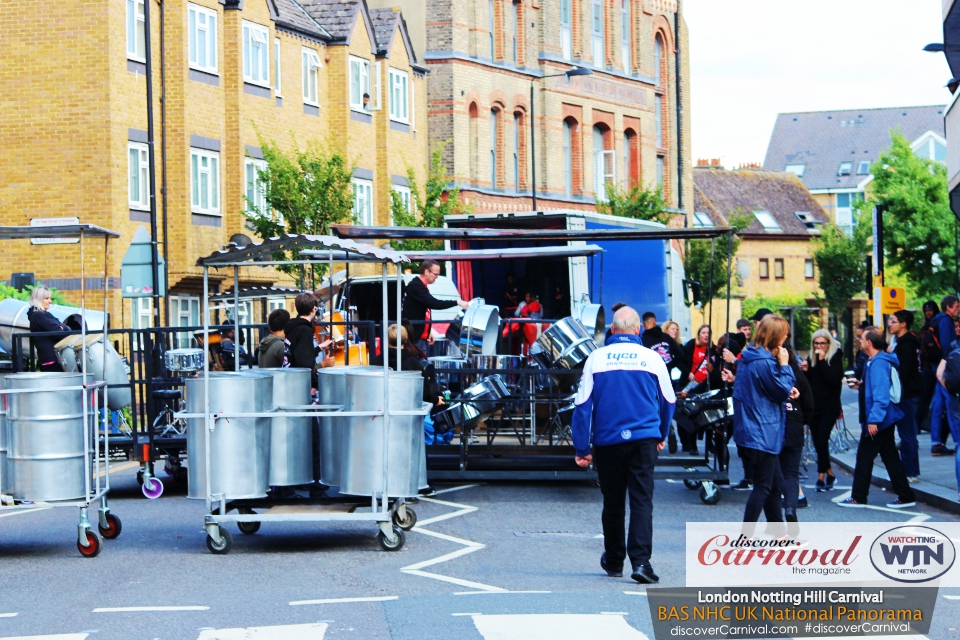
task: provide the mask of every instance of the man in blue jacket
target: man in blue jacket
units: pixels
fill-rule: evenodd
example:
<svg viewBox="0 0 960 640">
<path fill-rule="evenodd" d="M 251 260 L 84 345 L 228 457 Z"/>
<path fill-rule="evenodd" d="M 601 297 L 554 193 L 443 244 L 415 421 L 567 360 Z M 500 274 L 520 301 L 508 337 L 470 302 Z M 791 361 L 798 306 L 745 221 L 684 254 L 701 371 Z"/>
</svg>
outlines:
<svg viewBox="0 0 960 640">
<path fill-rule="evenodd" d="M 948 411 L 949 403 L 949 395 L 941 385 L 936 385 L 931 412 L 930 428 L 931 432 L 931 456 L 955 455 L 955 450 L 947 448 L 945 444 L 949 432 L 960 428 L 960 417 Z M 953 295 L 949 295 L 942 298 L 941 305 L 943 311 L 934 316 L 930 321 L 943 354 L 949 353 L 956 338 L 956 331 L 954 325 L 954 320 L 960 312 L 960 299 Z M 954 424 L 943 425 L 946 420 L 954 421 Z"/>
<path fill-rule="evenodd" d="M 637 582 L 651 584 L 660 581 L 650 563 L 652 552 L 653 471 L 659 452 L 664 446 L 675 407 L 675 394 L 665 363 L 656 352 L 643 346 L 640 339 L 640 318 L 635 310 L 625 306 L 614 314 L 610 337 L 586 361 L 576 397 L 572 428 L 577 464 L 586 468 L 594 459 L 604 500 L 602 516 L 605 550 L 599 563 L 610 577 L 620 577 L 627 554 L 632 567 L 631 577 Z M 628 491 L 630 500 L 629 541 L 624 540 L 625 503 Z M 591 432 L 594 451 L 591 456 Z"/>
</svg>

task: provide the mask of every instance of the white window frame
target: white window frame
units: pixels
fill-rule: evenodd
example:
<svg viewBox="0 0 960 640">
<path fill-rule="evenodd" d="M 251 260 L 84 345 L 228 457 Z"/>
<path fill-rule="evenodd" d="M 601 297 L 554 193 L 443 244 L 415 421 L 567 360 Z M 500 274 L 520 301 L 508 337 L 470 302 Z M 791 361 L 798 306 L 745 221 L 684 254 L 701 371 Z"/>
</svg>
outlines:
<svg viewBox="0 0 960 640">
<path fill-rule="evenodd" d="M 370 102 L 373 103 L 374 96 L 370 90 L 371 86 L 370 79 L 370 62 L 365 59 L 354 56 L 349 56 L 348 61 L 348 77 L 349 83 L 348 88 L 349 98 L 349 102 L 351 110 L 363 113 L 368 113 L 370 109 L 364 109 L 362 100 L 364 92 L 371 96 Z M 356 76 L 357 82 L 353 82 Z"/>
<path fill-rule="evenodd" d="M 128 59 L 140 62 L 145 62 L 145 9 L 144 0 L 126 0 L 127 11 L 126 20 L 126 46 Z"/>
<path fill-rule="evenodd" d="M 866 160 L 862 160 L 857 162 L 857 170 L 856 175 L 870 175 L 870 161 Z M 866 165 L 866 167 L 863 166 Z"/>
<path fill-rule="evenodd" d="M 606 184 L 616 184 L 615 150 L 599 150 L 595 152 L 595 163 L 594 167 L 595 181 L 595 197 L 598 202 L 607 202 Z"/>
<path fill-rule="evenodd" d="M 693 226 L 702 228 L 707 227 L 713 227 L 715 226 L 713 221 L 707 213 L 703 212 L 695 212 L 694 217 Z"/>
<path fill-rule="evenodd" d="M 274 88 L 276 97 L 282 97 L 282 72 L 281 41 L 279 37 L 274 39 Z"/>
<path fill-rule="evenodd" d="M 804 275 L 806 279 L 813 279 L 815 276 L 815 264 L 813 258 L 806 258 L 804 264 Z"/>
<path fill-rule="evenodd" d="M 512 46 L 511 59 L 514 65 L 517 65 L 518 61 L 518 21 L 520 17 L 520 13 L 517 3 L 512 0 L 507 0 L 511 6 L 511 20 L 512 24 L 511 29 L 511 40 Z"/>
<path fill-rule="evenodd" d="M 272 298 L 267 298 L 267 311 L 268 315 L 273 311 L 279 309 L 287 309 L 287 305 L 286 298 L 282 297 L 276 297 Z"/>
<path fill-rule="evenodd" d="M 302 46 L 302 62 L 303 102 L 306 104 L 319 107 L 319 70 L 321 67 L 321 61 L 316 50 Z"/>
<path fill-rule="evenodd" d="M 562 54 L 563 58 L 568 61 L 572 60 L 572 0 L 560 0 L 560 34 Z"/>
<path fill-rule="evenodd" d="M 664 148 L 663 106 L 663 96 L 658 93 L 655 97 L 655 116 L 656 138 L 657 149 Z"/>
<path fill-rule="evenodd" d="M 489 35 L 490 57 L 491 61 L 496 61 L 495 48 L 496 14 L 495 11 L 495 0 L 488 0 L 489 26 Z"/>
<path fill-rule="evenodd" d="M 207 73 L 217 74 L 218 70 L 217 52 L 218 42 L 218 16 L 216 11 L 190 3 L 188 7 L 188 60 L 190 68 Z M 204 47 L 200 46 L 200 33 L 204 34 Z"/>
<path fill-rule="evenodd" d="M 631 75 L 631 43 L 630 0 L 621 0 L 621 55 L 623 60 L 624 70 L 624 74 Z"/>
<path fill-rule="evenodd" d="M 853 170 L 853 161 L 844 161 L 840 163 L 837 172 L 837 176 L 843 177 L 850 176 Z"/>
<path fill-rule="evenodd" d="M 270 86 L 269 51 L 269 29 L 265 26 L 243 20 L 242 25 L 243 49 L 243 77 L 245 82 L 269 88 Z"/>
<path fill-rule="evenodd" d="M 656 174 L 657 186 L 662 188 L 664 186 L 665 176 L 665 160 L 664 156 L 657 155 L 656 164 Z"/>
<path fill-rule="evenodd" d="M 395 184 L 391 185 L 392 191 L 396 193 L 404 204 L 408 213 L 413 213 L 413 203 L 412 192 L 409 187 L 401 185 Z M 391 224 L 395 224 L 395 221 L 391 220 Z"/>
<path fill-rule="evenodd" d="M 520 112 L 515 112 L 513 116 L 513 145 L 512 156 L 513 162 L 512 173 L 514 190 L 519 192 L 520 188 L 520 163 L 521 165 L 520 149 L 521 133 L 523 125 L 523 120 Z"/>
<path fill-rule="evenodd" d="M 219 152 L 190 148 L 191 160 L 190 168 L 191 176 L 191 212 L 206 215 L 220 215 L 220 174 L 219 170 L 220 164 Z M 204 207 L 204 190 L 202 186 L 206 182 L 206 204 Z"/>
<path fill-rule="evenodd" d="M 370 180 L 355 178 L 352 181 L 354 198 L 353 215 L 359 225 L 368 226 L 372 226 L 374 222 L 373 182 Z"/>
<path fill-rule="evenodd" d="M 178 295 L 170 295 L 171 312 L 170 317 L 173 326 L 178 327 L 200 326 L 200 316 L 200 296 Z M 175 334 L 177 343 L 176 348 L 190 348 L 196 345 L 192 332 L 182 332 Z"/>
<path fill-rule="evenodd" d="M 563 129 L 562 147 L 563 152 L 564 189 L 566 198 L 571 198 L 573 194 L 573 159 L 572 155 L 573 139 L 573 126 L 565 119 L 562 125 Z"/>
<path fill-rule="evenodd" d="M 655 75 L 654 73 L 655 86 L 661 86 L 662 80 L 662 65 L 663 45 L 661 37 L 658 34 L 655 38 L 654 57 Z"/>
<path fill-rule="evenodd" d="M 143 297 L 139 298 L 130 298 L 131 304 L 131 329 L 142 329 L 151 328 L 153 319 L 152 314 L 152 301 L 151 297 Z"/>
<path fill-rule="evenodd" d="M 593 58 L 593 66 L 598 69 L 605 69 L 604 53 L 605 19 L 604 13 L 603 0 L 591 0 L 590 27 L 591 51 Z M 597 30 L 599 22 L 599 31 Z"/>
<path fill-rule="evenodd" d="M 792 173 L 796 175 L 797 177 L 802 178 L 805 172 L 806 163 L 787 163 L 785 167 L 784 171 Z"/>
<path fill-rule="evenodd" d="M 406 124 L 410 124 L 410 85 L 408 72 L 392 68 L 388 68 L 388 74 L 389 116 L 391 120 Z"/>
<path fill-rule="evenodd" d="M 130 209 L 148 211 L 150 207 L 149 155 L 149 146 L 144 143 L 128 142 L 128 200 Z M 134 195 L 134 180 L 138 193 L 136 199 Z M 135 152 L 137 156 L 136 160 L 131 157 Z"/>
<path fill-rule="evenodd" d="M 753 213 L 756 219 L 765 231 L 782 231 L 782 228 L 778 222 L 769 211 L 761 210 L 755 210 Z"/>
<path fill-rule="evenodd" d="M 252 207 L 256 207 L 261 214 L 265 214 L 268 210 L 265 191 L 265 186 L 259 178 L 259 171 L 267 170 L 267 163 L 263 160 L 249 157 L 245 157 L 244 160 L 245 209 L 248 213 L 252 211 Z"/>
</svg>

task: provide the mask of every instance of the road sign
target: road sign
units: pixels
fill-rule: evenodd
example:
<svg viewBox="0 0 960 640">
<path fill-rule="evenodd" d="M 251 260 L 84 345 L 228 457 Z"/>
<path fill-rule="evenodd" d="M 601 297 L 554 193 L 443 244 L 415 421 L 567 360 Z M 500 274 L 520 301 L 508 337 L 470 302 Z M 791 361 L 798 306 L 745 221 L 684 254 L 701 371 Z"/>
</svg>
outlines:
<svg viewBox="0 0 960 640">
<path fill-rule="evenodd" d="M 906 296 L 904 288 L 896 287 L 881 287 L 881 305 L 883 314 L 891 314 L 906 308 Z"/>
<path fill-rule="evenodd" d="M 79 224 L 79 217 L 61 217 L 59 218 L 35 218 L 30 220 L 30 226 L 35 227 L 60 226 L 63 225 Z M 59 244 L 74 244 L 79 242 L 79 238 L 31 238 L 31 244 L 36 245 Z"/>
</svg>

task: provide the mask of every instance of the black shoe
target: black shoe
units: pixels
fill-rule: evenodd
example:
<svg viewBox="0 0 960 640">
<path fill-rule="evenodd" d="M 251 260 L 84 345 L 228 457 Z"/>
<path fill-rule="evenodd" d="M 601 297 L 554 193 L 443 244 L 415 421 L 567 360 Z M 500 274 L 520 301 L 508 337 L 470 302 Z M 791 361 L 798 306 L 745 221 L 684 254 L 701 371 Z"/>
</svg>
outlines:
<svg viewBox="0 0 960 640">
<path fill-rule="evenodd" d="M 799 509 L 806 508 L 808 507 L 808 501 L 806 496 L 805 495 L 798 498 L 797 505 L 798 510 Z"/>
<path fill-rule="evenodd" d="M 426 486 L 428 487 L 423 488 L 418 491 L 419 495 L 424 496 L 430 496 L 436 494 L 436 489 L 431 485 Z"/>
<path fill-rule="evenodd" d="M 650 564 L 644 564 L 632 568 L 631 578 L 637 582 L 643 584 L 657 584 L 659 581 L 659 577 L 654 571 Z"/>
<path fill-rule="evenodd" d="M 784 511 L 784 515 L 786 522 L 798 522 L 797 516 L 796 514 L 796 510 L 792 508 L 785 508 Z"/>
<path fill-rule="evenodd" d="M 828 474 L 826 476 L 826 490 L 829 491 L 833 490 L 836 480 L 836 476 Z"/>
<path fill-rule="evenodd" d="M 815 484 L 816 490 L 817 492 L 821 492 L 826 491 L 826 484 L 824 480 L 818 478 Z"/>
<path fill-rule="evenodd" d="M 694 455 L 699 456 L 700 454 L 697 446 L 693 446 L 693 447 L 689 449 L 688 453 L 690 454 L 688 455 Z"/>
<path fill-rule="evenodd" d="M 938 444 L 931 447 L 931 456 L 946 456 L 955 455 L 955 450 L 947 448 L 944 444 Z"/>
<path fill-rule="evenodd" d="M 732 486 L 731 489 L 735 491 L 751 491 L 753 487 L 752 483 L 750 483 L 747 479 L 743 479 L 737 484 Z"/>
<path fill-rule="evenodd" d="M 617 578 L 622 577 L 622 565 L 616 569 L 608 566 L 606 562 L 606 554 L 605 552 L 601 554 L 600 565 L 603 570 L 604 570 L 609 577 L 615 577 Z"/>
</svg>

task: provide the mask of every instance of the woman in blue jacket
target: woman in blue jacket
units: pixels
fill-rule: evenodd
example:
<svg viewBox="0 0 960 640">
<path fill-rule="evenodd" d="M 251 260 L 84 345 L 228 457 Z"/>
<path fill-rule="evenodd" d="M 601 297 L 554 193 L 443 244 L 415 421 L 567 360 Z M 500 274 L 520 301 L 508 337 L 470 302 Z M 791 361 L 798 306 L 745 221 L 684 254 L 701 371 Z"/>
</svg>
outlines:
<svg viewBox="0 0 960 640">
<path fill-rule="evenodd" d="M 782 347 L 789 333 L 789 324 L 783 318 L 771 314 L 763 318 L 757 328 L 753 344 L 742 352 L 733 391 L 734 415 L 734 440 L 754 466 L 753 489 L 745 508 L 743 522 L 756 522 L 762 510 L 769 522 L 784 522 L 780 499 L 783 492 L 783 479 L 778 458 L 783 445 L 786 416 L 784 403 L 795 393 L 795 376 L 789 364 L 788 350 Z"/>
</svg>

